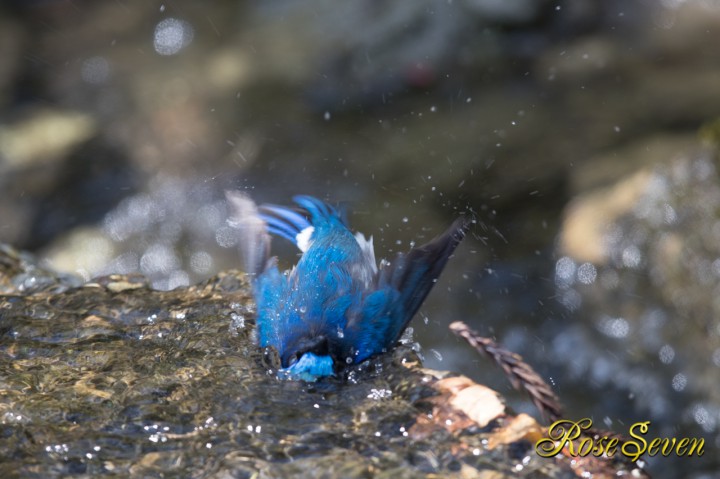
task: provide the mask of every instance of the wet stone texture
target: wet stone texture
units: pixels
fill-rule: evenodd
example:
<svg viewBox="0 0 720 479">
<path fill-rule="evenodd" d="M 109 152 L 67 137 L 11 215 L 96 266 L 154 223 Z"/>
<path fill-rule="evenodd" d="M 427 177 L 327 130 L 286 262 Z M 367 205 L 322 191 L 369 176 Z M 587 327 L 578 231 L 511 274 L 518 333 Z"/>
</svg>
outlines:
<svg viewBox="0 0 720 479">
<path fill-rule="evenodd" d="M 654 138 L 640 142 L 618 153 L 618 163 L 641 165 L 646 151 L 655 160 L 627 173 L 619 180 L 578 196 L 569 206 L 560 236 L 560 257 L 555 268 L 558 297 L 568 310 L 578 310 L 580 319 L 590 328 L 567 328 L 557 337 L 558 357 L 572 357 L 574 372 L 601 388 L 617 387 L 632 399 L 639 414 L 651 420 L 657 436 L 677 435 L 704 438 L 712 448 L 719 444 L 720 392 L 718 385 L 718 368 L 720 364 L 720 278 L 720 175 L 718 171 L 718 145 L 710 141 Z M 717 471 L 717 455 L 707 454 L 703 457 L 693 457 L 695 466 L 702 464 L 707 471 Z M 594 334 L 594 347 L 571 349 L 584 334 Z M 686 463 L 670 465 L 662 458 L 650 458 L 667 469 L 674 467 L 679 475 Z M 706 128 L 702 133 L 706 136 L 713 132 Z"/>
<path fill-rule="evenodd" d="M 110 275 L 82 285 L 38 268 L 29 257 L 4 246 L 0 257 L 0 475 L 39 477 L 79 476 L 232 477 L 577 477 L 589 471 L 601 478 L 633 473 L 631 465 L 602 461 L 572 461 L 568 458 L 542 459 L 534 453 L 534 443 L 546 433 L 530 416 L 509 414 L 498 394 L 461 376 L 422 369 L 411 349 L 403 346 L 338 378 L 314 384 L 276 379 L 272 357 L 254 346 L 252 305 L 246 278 L 236 270 L 222 273 L 201 284 L 171 291 L 155 291 L 139 276 Z"/>
</svg>

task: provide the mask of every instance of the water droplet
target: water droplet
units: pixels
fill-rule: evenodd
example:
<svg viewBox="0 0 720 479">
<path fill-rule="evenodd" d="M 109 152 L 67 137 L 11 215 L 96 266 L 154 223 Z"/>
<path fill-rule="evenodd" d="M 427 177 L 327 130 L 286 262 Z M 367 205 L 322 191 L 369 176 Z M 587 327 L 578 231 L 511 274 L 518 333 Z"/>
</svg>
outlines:
<svg viewBox="0 0 720 479">
<path fill-rule="evenodd" d="M 663 345 L 658 354 L 660 359 L 662 363 L 667 364 L 671 363 L 674 359 L 675 353 L 674 349 L 669 345 Z"/>
<path fill-rule="evenodd" d="M 669 224 L 673 224 L 675 223 L 677 219 L 677 215 L 674 208 L 669 204 L 665 204 L 663 208 L 664 218 L 665 223 Z"/>
<path fill-rule="evenodd" d="M 579 282 L 587 285 L 592 284 L 596 280 L 597 274 L 596 268 L 593 264 L 589 263 L 584 263 L 577 269 L 577 277 Z"/>
<path fill-rule="evenodd" d="M 720 348 L 718 348 L 713 352 L 712 357 L 712 361 L 715 366 L 720 367 Z"/>
<path fill-rule="evenodd" d="M 674 390 L 679 392 L 684 390 L 686 388 L 687 384 L 687 378 L 684 374 L 680 373 L 677 373 L 672 379 L 672 387 Z"/>
<path fill-rule="evenodd" d="M 231 316 L 231 327 L 235 329 L 241 329 L 245 327 L 245 319 L 243 315 L 235 313 L 231 313 L 230 318 Z"/>
<path fill-rule="evenodd" d="M 212 256 L 208 253 L 204 251 L 197 251 L 193 253 L 190 259 L 190 267 L 193 272 L 200 274 L 205 274 L 209 272 L 213 265 Z"/>
<path fill-rule="evenodd" d="M 194 34 L 193 28 L 188 22 L 174 18 L 166 18 L 158 23 L 155 29 L 154 36 L 154 48 L 157 53 L 164 56 L 174 55 L 178 53 L 192 42 Z"/>
<path fill-rule="evenodd" d="M 616 338 L 625 338 L 629 334 L 630 328 L 628 321 L 621 317 L 617 318 L 603 317 L 599 323 L 598 328 L 602 333 L 609 337 Z"/>
<path fill-rule="evenodd" d="M 622 262 L 625 267 L 630 268 L 637 268 L 640 264 L 642 260 L 642 255 L 638 247 L 634 245 L 631 245 L 624 249 L 622 253 Z"/>
<path fill-rule="evenodd" d="M 555 282 L 558 287 L 565 288 L 573 284 L 576 271 L 576 264 L 570 257 L 564 256 L 557 261 L 555 267 Z"/>
<path fill-rule="evenodd" d="M 87 83 L 94 84 L 101 84 L 106 82 L 110 73 L 110 63 L 103 57 L 99 56 L 95 56 L 85 60 L 82 65 L 81 70 L 81 79 Z"/>
</svg>

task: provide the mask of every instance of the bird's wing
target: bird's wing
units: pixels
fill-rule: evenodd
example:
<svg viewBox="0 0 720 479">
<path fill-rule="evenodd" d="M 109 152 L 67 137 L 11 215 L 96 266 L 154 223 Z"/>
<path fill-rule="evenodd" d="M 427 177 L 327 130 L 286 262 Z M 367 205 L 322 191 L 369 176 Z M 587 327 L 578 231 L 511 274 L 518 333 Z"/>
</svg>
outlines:
<svg viewBox="0 0 720 479">
<path fill-rule="evenodd" d="M 391 349 L 398 340 L 432 288 L 448 260 L 466 233 L 468 222 L 460 217 L 444 233 L 424 245 L 412 249 L 406 254 L 399 254 L 391 264 L 384 263 L 377 274 L 375 283 L 363 298 L 359 306 L 348 311 L 348 320 L 341 349 L 343 355 L 349 355 L 357 362 Z"/>
<path fill-rule="evenodd" d="M 287 298 L 290 293 L 287 277 L 279 272 L 275 263 L 276 258 L 273 258 L 264 272 L 258 276 L 254 286 L 254 290 L 257 307 L 257 321 L 258 341 L 261 347 L 274 346 L 278 352 L 282 353 L 286 346 L 288 326 L 292 321 L 287 306 Z"/>
<path fill-rule="evenodd" d="M 388 337 L 393 343 L 399 339 L 407 325 L 420 307 L 439 277 L 449 258 L 464 237 L 469 227 L 469 221 L 461 217 L 456 220 L 445 232 L 424 245 L 412 249 L 406 254 L 399 253 L 394 261 L 380 270 L 378 283 L 381 289 L 384 283 L 399 293 L 399 300 L 402 306 L 402 317 L 397 321 L 391 323 L 388 332 Z"/>
<path fill-rule="evenodd" d="M 239 246 L 246 273 L 256 275 L 260 274 L 266 268 L 270 253 L 270 239 L 265 221 L 261 218 L 255 203 L 246 195 L 237 191 L 226 191 L 226 196 L 230 210 L 228 224 L 239 231 Z"/>
<path fill-rule="evenodd" d="M 320 200 L 310 196 L 301 195 L 293 198 L 300 208 L 292 208 L 275 205 L 262 205 L 259 209 L 260 216 L 267 224 L 269 233 L 290 241 L 298 247 L 303 253 L 308 250 L 313 241 L 316 228 L 332 224 L 347 226 L 344 211 L 339 210 Z"/>
<path fill-rule="evenodd" d="M 261 219 L 266 222 L 269 233 L 288 240 L 295 244 L 302 252 L 306 251 L 310 243 L 310 238 L 314 229 L 307 217 L 299 212 L 287 207 L 274 205 L 262 205 L 259 210 Z"/>
<path fill-rule="evenodd" d="M 313 197 L 305 195 L 293 196 L 293 201 L 301 207 L 310 217 L 310 222 L 315 226 L 319 226 L 324 223 L 331 222 L 338 222 L 347 228 L 346 216 L 344 212 L 334 207 L 323 201 Z"/>
</svg>

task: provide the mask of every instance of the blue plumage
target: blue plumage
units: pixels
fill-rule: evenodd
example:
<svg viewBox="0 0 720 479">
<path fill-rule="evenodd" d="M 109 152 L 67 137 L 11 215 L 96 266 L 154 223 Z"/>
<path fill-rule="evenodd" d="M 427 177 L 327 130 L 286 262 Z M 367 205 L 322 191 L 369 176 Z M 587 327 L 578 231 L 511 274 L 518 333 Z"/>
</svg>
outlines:
<svg viewBox="0 0 720 479">
<path fill-rule="evenodd" d="M 254 276 L 254 293 L 257 304 L 257 327 L 259 344 L 263 347 L 273 346 L 279 353 L 284 374 L 293 378 L 311 380 L 330 375 L 347 365 L 359 363 L 373 356 L 392 349 L 429 292 L 450 256 L 465 234 L 466 222 L 459 218 L 445 233 L 424 245 L 398 255 L 392 263 L 376 264 L 372 242 L 359 233 L 352 234 L 341 211 L 313 197 L 299 195 L 293 199 L 300 208 L 294 209 L 272 205 L 257 207 L 246 195 L 228 191 L 227 196 L 232 212 L 229 222 L 241 232 L 241 243 L 247 271 Z M 297 264 L 288 272 L 282 273 L 278 270 L 276 258 L 269 258 L 270 234 L 292 241 L 303 253 Z"/>
</svg>

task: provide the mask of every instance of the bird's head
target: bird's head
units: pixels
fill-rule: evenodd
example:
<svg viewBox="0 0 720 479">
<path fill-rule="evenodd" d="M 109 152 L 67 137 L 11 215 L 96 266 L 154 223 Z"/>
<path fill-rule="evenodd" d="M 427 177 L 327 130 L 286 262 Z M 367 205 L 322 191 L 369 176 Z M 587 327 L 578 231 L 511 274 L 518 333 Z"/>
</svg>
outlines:
<svg viewBox="0 0 720 479">
<path fill-rule="evenodd" d="M 299 379 L 307 381 L 314 381 L 321 377 L 334 375 L 334 362 L 329 350 L 329 342 L 325 336 L 321 335 L 320 336 L 310 337 L 304 336 L 289 344 L 281 358 L 281 362 L 283 367 L 279 372 L 291 379 Z"/>
</svg>

